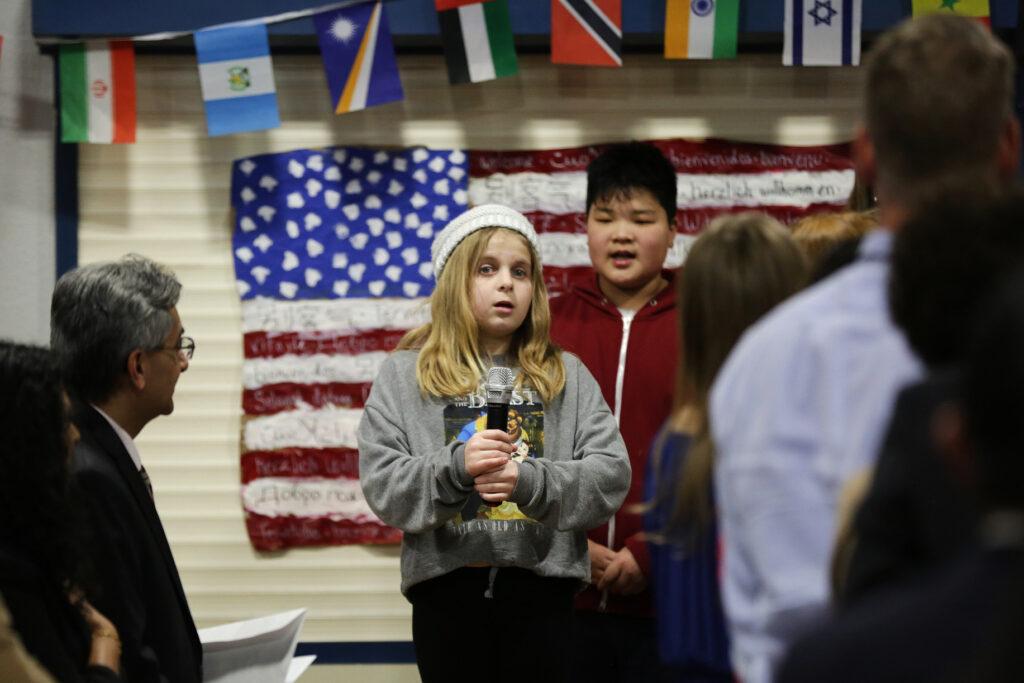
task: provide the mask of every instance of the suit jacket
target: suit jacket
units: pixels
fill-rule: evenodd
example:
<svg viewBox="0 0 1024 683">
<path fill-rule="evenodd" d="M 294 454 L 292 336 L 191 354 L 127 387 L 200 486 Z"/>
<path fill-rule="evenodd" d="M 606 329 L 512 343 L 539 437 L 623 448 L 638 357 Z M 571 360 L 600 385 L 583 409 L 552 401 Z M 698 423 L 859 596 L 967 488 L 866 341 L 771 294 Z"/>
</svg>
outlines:
<svg viewBox="0 0 1024 683">
<path fill-rule="evenodd" d="M 1019 547 L 972 549 L 962 558 L 947 564 L 922 579 L 877 591 L 838 616 L 836 620 L 795 642 L 777 676 L 778 683 L 887 683 L 932 683 L 950 681 L 977 683 L 982 680 L 1020 680 L 1020 668 L 1005 668 L 994 675 L 986 671 L 1003 656 L 1019 661 L 1021 624 L 1020 600 L 1024 553 Z"/>
<path fill-rule="evenodd" d="M 25 647 L 55 678 L 63 683 L 115 683 L 122 679 L 112 670 L 104 666 L 88 666 L 91 638 L 85 618 L 69 601 L 63 590 L 52 580 L 47 578 L 42 568 L 23 551 L 13 544 L 0 539 L 0 591 L 10 613 L 10 621 Z M 21 649 L 21 667 L 8 669 L 14 662 L 20 648 L 10 648 L 0 666 L 0 681 L 51 681 Z M 0 626 L 7 626 L 5 613 L 0 612 Z"/>
<path fill-rule="evenodd" d="M 960 396 L 956 376 L 933 376 L 904 389 L 898 397 L 889 429 L 881 449 L 872 483 L 854 522 L 855 546 L 840 601 L 849 606 L 879 588 L 912 578 L 961 554 L 973 543 L 978 517 L 975 503 L 966 483 L 960 481 L 933 443 L 931 425 L 937 408 L 945 402 L 954 401 Z"/>
<path fill-rule="evenodd" d="M 202 679 L 202 649 L 173 557 L 153 501 L 136 466 L 119 438 L 105 418 L 89 406 L 77 411 L 75 422 L 81 434 L 73 465 L 74 478 L 90 514 L 91 544 L 99 588 L 93 604 L 115 624 L 122 640 L 124 677 L 133 682 L 201 683 Z"/>
</svg>

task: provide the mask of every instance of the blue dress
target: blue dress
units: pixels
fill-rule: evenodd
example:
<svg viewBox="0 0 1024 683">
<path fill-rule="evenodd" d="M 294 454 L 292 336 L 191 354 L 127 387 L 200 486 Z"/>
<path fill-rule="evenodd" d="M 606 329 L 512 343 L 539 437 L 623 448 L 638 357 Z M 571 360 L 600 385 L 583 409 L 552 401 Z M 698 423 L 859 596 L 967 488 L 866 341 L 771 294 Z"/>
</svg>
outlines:
<svg viewBox="0 0 1024 683">
<path fill-rule="evenodd" d="M 718 576 L 718 543 L 717 528 L 714 524 L 699 537 L 693 548 L 679 544 L 649 542 L 651 575 L 656 613 L 659 656 L 670 675 L 666 680 L 693 682 L 734 681 L 729 661 L 729 642 L 720 598 Z M 649 533 L 658 535 L 664 528 L 674 508 L 676 481 L 691 443 L 690 435 L 669 431 L 663 426 L 662 433 L 654 441 L 648 461 L 644 487 L 645 502 L 658 501 L 656 505 L 644 514 L 644 529 Z M 656 486 L 664 494 L 656 497 Z M 660 470 L 655 476 L 654 466 Z"/>
</svg>

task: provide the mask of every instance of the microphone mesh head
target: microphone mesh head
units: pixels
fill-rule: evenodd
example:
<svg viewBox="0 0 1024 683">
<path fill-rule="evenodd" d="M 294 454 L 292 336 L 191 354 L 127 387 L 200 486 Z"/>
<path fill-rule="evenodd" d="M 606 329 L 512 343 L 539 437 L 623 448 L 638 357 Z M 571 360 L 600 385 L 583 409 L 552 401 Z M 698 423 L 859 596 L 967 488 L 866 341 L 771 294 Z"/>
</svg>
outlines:
<svg viewBox="0 0 1024 683">
<path fill-rule="evenodd" d="M 488 402 L 501 402 L 506 403 L 511 400 L 511 391 L 513 387 L 514 379 L 514 373 L 510 368 L 498 366 L 494 366 L 488 370 L 485 388 Z"/>
</svg>

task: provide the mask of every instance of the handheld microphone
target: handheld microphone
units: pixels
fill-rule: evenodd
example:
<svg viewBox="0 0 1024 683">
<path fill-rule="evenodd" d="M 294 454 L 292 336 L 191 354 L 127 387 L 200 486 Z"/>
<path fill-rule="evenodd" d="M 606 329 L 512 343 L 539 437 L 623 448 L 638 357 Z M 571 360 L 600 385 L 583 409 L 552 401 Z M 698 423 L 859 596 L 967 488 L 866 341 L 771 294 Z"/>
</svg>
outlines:
<svg viewBox="0 0 1024 683">
<path fill-rule="evenodd" d="M 511 369 L 504 367 L 496 366 L 489 369 L 485 386 L 487 405 L 487 429 L 498 429 L 507 432 L 508 428 L 508 415 L 513 385 L 513 373 Z"/>
<path fill-rule="evenodd" d="M 497 429 L 508 433 L 508 417 L 514 378 L 512 370 L 506 367 L 495 366 L 489 369 L 485 386 L 487 405 L 487 412 L 486 429 Z M 488 501 L 484 501 L 489 507 L 497 507 L 499 503 Z"/>
</svg>

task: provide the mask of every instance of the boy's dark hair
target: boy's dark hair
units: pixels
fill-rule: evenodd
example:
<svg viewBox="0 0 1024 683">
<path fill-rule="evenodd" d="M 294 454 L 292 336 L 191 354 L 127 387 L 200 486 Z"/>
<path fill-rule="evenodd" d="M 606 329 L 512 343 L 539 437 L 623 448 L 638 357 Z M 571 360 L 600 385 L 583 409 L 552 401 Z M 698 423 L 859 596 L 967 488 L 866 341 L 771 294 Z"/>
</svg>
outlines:
<svg viewBox="0 0 1024 683">
<path fill-rule="evenodd" d="M 981 195 L 948 197 L 926 206 L 904 225 L 894 241 L 889 289 L 890 308 L 894 322 L 904 331 L 912 348 L 931 369 L 959 363 L 964 358 L 970 330 L 979 305 L 1003 279 L 1024 261 L 1024 193 L 1018 190 L 998 198 Z"/>
<path fill-rule="evenodd" d="M 631 141 L 610 146 L 589 164 L 587 172 L 586 214 L 595 202 L 629 198 L 634 190 L 648 190 L 664 209 L 670 226 L 674 226 L 676 213 L 676 172 L 671 163 L 657 147 L 646 143 Z"/>
</svg>

